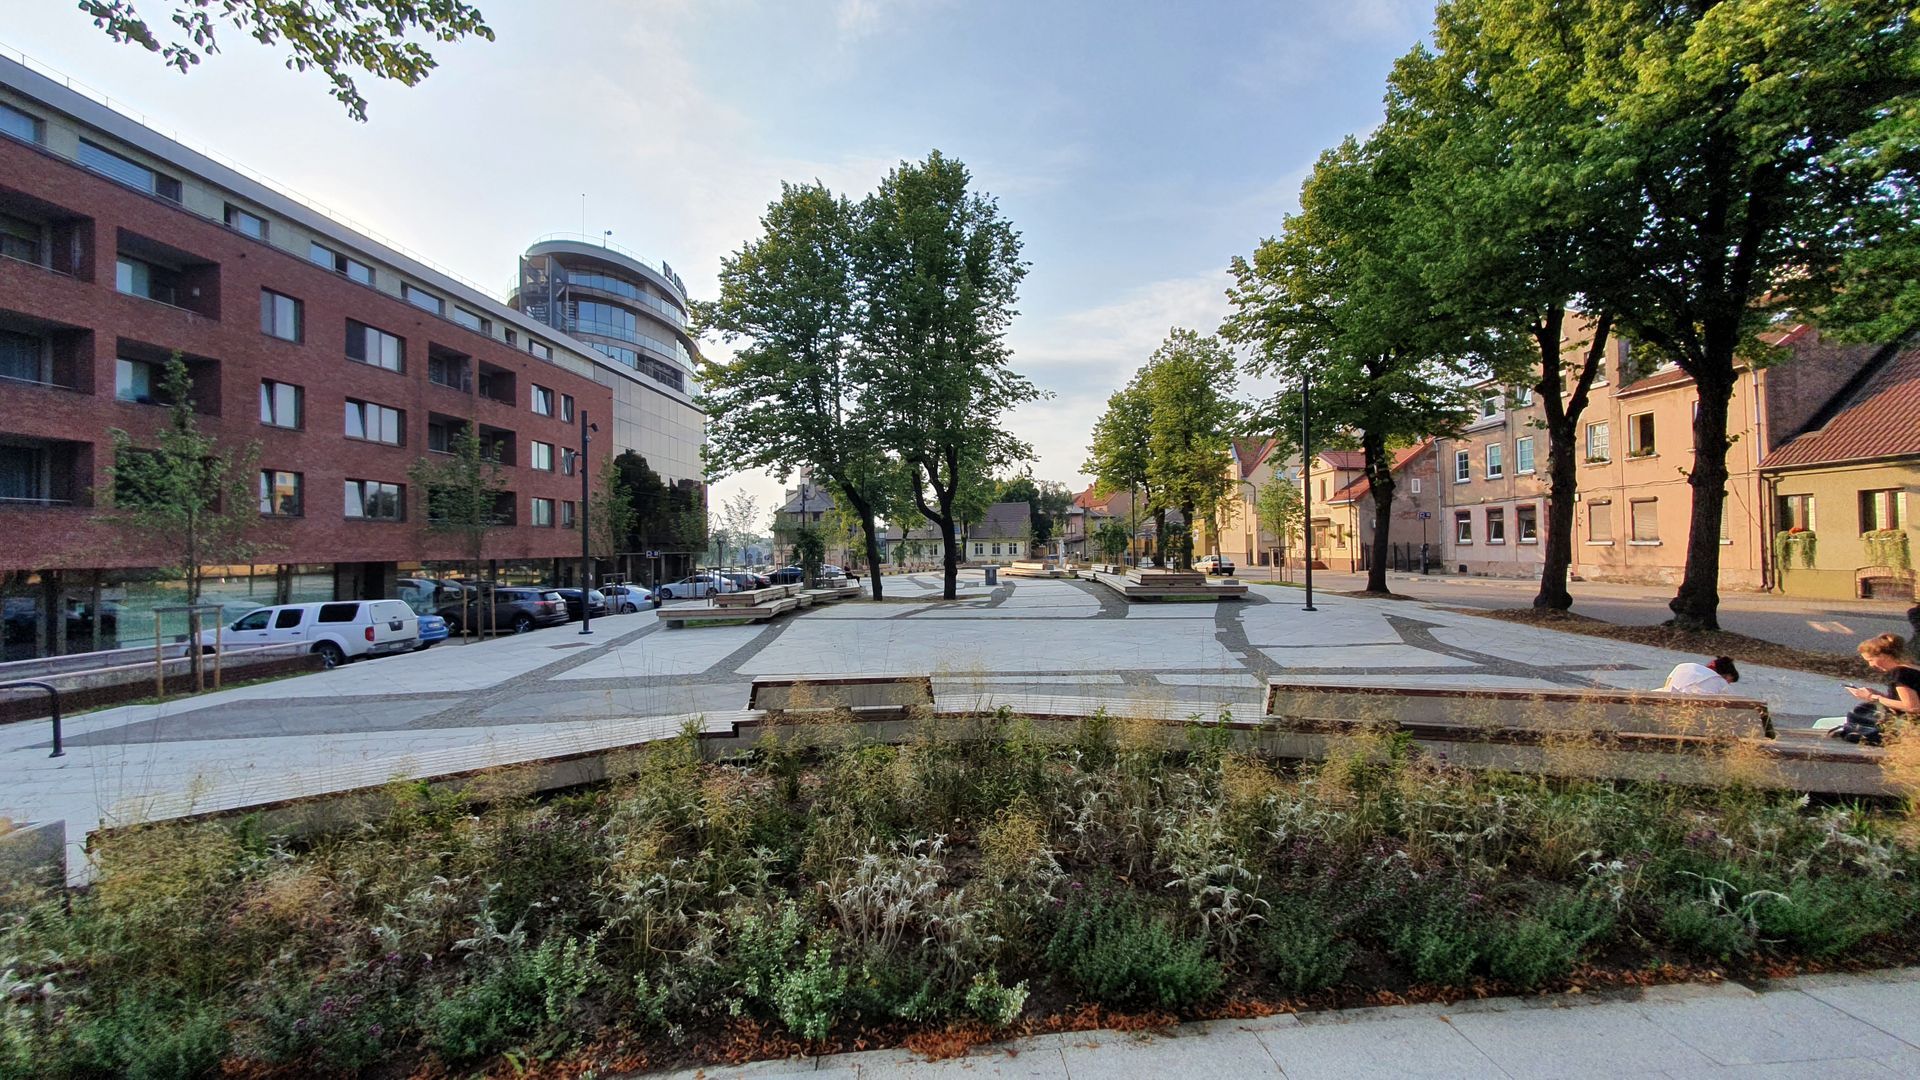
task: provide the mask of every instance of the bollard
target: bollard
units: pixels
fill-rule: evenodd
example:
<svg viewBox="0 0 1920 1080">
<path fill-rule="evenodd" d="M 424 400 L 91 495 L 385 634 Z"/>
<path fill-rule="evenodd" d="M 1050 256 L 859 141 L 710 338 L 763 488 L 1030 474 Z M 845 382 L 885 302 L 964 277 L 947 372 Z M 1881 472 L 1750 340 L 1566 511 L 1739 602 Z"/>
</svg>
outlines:
<svg viewBox="0 0 1920 1080">
<path fill-rule="evenodd" d="M 50 700 L 52 731 L 52 751 L 49 756 L 53 758 L 64 756 L 62 741 L 62 727 L 59 696 L 57 688 L 48 683 L 36 681 L 23 681 L 0 685 L 0 690 L 40 689 L 48 693 Z"/>
</svg>

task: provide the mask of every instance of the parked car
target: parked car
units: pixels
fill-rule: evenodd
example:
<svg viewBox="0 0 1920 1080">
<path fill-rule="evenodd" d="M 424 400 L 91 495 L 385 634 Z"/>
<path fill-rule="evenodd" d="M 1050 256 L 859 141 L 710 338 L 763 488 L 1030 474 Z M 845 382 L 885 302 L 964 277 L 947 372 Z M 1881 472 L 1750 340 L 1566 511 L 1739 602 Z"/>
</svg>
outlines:
<svg viewBox="0 0 1920 1080">
<path fill-rule="evenodd" d="M 565 587 L 551 590 L 560 595 L 566 606 L 567 621 L 578 621 L 582 618 L 581 605 L 581 590 L 577 588 Z M 589 590 L 590 599 L 588 605 L 589 613 L 596 618 L 609 614 L 609 607 L 605 595 L 599 590 Z"/>
<path fill-rule="evenodd" d="M 660 586 L 659 595 L 664 599 L 700 599 L 717 592 L 723 594 L 739 591 L 738 586 L 730 579 L 718 574 L 709 572 L 694 574 L 675 582 Z"/>
<path fill-rule="evenodd" d="M 633 613 L 644 610 L 657 609 L 661 604 L 661 599 L 651 591 L 641 586 L 628 584 L 617 584 L 604 587 L 601 591 L 606 597 L 608 603 L 617 614 Z"/>
<path fill-rule="evenodd" d="M 804 569 L 798 566 L 788 566 L 772 572 L 769 576 L 770 584 L 798 584 L 804 582 Z"/>
<path fill-rule="evenodd" d="M 329 669 L 351 659 L 412 650 L 420 644 L 419 618 L 403 600 L 389 600 L 317 602 L 263 607 L 246 613 L 217 633 L 222 648 L 303 642 L 309 644 L 309 650 L 322 656 Z M 215 646 L 216 631 L 202 631 L 200 641 L 205 649 Z"/>
<path fill-rule="evenodd" d="M 501 587 L 493 590 L 493 609 L 491 615 L 486 610 L 484 589 L 464 588 L 442 592 L 442 603 L 437 613 L 447 620 L 453 632 L 463 632 L 468 628 L 465 620 L 471 616 L 473 632 L 484 632 L 495 629 L 522 634 L 541 627 L 565 624 L 568 620 L 565 602 L 557 591 L 535 587 Z M 474 593 L 474 599 L 462 603 L 468 592 Z"/>
<path fill-rule="evenodd" d="M 1232 576 L 1235 571 L 1235 566 L 1231 559 L 1217 555 L 1208 555 L 1196 561 L 1193 565 L 1193 569 L 1211 575 Z"/>
<path fill-rule="evenodd" d="M 719 571 L 719 575 L 732 581 L 740 591 L 747 591 L 771 585 L 770 579 L 747 571 Z"/>
<path fill-rule="evenodd" d="M 438 615 L 430 613 L 418 614 L 420 644 L 416 647 L 416 651 L 424 650 L 439 642 L 447 639 L 451 635 L 447 621 Z"/>
</svg>

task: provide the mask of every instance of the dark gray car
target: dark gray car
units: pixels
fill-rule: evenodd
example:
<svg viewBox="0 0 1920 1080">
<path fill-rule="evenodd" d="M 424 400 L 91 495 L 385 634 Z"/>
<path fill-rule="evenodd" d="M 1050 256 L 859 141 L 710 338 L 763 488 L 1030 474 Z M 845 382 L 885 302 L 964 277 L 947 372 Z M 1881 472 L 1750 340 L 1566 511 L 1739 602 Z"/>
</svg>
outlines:
<svg viewBox="0 0 1920 1080">
<path fill-rule="evenodd" d="M 436 613 L 445 618 L 454 633 L 498 631 L 524 633 L 542 627 L 565 624 L 568 620 L 567 607 L 561 595 L 554 590 L 529 587 L 501 587 L 492 591 L 493 611 L 490 618 L 485 607 L 485 591 L 469 585 L 443 589 Z M 467 599 L 467 593 L 474 593 L 475 599 Z M 470 617 L 473 625 L 469 628 L 466 622 Z"/>
</svg>

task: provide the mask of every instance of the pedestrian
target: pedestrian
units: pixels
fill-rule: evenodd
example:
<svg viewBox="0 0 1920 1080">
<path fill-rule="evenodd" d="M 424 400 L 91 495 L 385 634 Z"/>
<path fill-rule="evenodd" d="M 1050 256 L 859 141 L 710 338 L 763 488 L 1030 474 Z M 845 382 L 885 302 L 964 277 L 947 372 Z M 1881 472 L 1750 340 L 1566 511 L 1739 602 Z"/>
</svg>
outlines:
<svg viewBox="0 0 1920 1080">
<path fill-rule="evenodd" d="M 1695 663 L 1682 663 L 1673 668 L 1659 691 L 1680 694 L 1705 695 L 1724 695 L 1730 693 L 1730 684 L 1738 682 L 1740 676 L 1733 659 L 1727 656 L 1720 656 L 1705 664 Z"/>
<path fill-rule="evenodd" d="M 1860 701 L 1849 713 L 1844 724 L 1830 733 L 1849 742 L 1881 746 L 1887 725 L 1892 719 L 1903 718 L 1910 723 L 1920 719 L 1920 666 L 1906 660 L 1906 641 L 1889 632 L 1863 642 L 1858 647 L 1858 651 L 1869 667 L 1889 678 L 1887 693 L 1881 694 L 1869 687 L 1852 684 L 1847 685 L 1848 693 Z"/>
</svg>

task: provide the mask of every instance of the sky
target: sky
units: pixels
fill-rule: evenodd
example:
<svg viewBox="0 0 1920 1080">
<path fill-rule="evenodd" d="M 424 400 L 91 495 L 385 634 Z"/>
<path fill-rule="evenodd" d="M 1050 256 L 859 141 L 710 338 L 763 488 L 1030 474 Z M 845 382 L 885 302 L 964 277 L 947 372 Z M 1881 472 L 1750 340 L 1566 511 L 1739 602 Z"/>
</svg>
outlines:
<svg viewBox="0 0 1920 1080">
<path fill-rule="evenodd" d="M 370 121 L 351 121 L 318 74 L 286 70 L 283 52 L 226 27 L 223 53 L 181 76 L 141 49 L 113 44 L 68 0 L 10 4 L 0 45 L 67 74 L 168 135 L 224 156 L 503 297 L 530 242 L 548 233 L 587 231 L 674 266 L 696 300 L 714 296 L 721 259 L 759 234 L 759 217 L 785 181 L 819 181 L 857 200 L 895 166 L 937 149 L 962 161 L 1021 234 L 1029 269 L 1011 332 L 1012 365 L 1052 396 L 1010 412 L 1005 424 L 1033 447 L 1034 476 L 1082 487 L 1087 437 L 1109 394 L 1125 383 L 1175 325 L 1211 333 L 1225 314 L 1229 262 L 1278 232 L 1319 152 L 1378 123 L 1386 73 L 1429 29 L 1432 0 L 1269 0 L 1265 3 L 1005 2 L 850 0 L 477 0 L 498 39 L 431 46 L 440 67 L 413 89 L 359 77 Z M 716 504 L 745 489 L 769 512 L 781 486 L 763 473 L 741 473 L 715 480 Z M 171 0 L 142 0 L 135 6 L 157 25 Z"/>
</svg>

